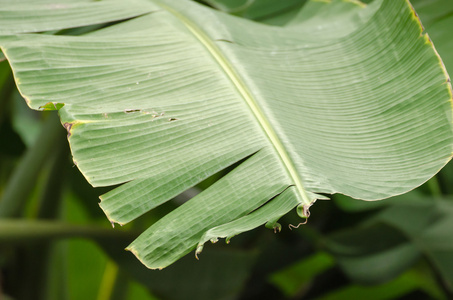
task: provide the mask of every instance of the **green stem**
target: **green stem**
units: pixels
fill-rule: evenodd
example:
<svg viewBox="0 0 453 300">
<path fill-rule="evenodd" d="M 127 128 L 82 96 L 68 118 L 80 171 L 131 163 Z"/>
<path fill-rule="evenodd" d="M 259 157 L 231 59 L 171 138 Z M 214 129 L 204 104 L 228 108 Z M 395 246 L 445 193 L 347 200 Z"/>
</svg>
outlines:
<svg viewBox="0 0 453 300">
<path fill-rule="evenodd" d="M 63 130 L 59 124 L 57 114 L 51 114 L 46 121 L 34 145 L 28 149 L 18 166 L 15 169 L 6 187 L 0 202 L 0 218 L 7 218 L 19 216 L 33 188 L 47 156 L 53 155 L 53 150 L 57 139 L 62 138 Z"/>
<path fill-rule="evenodd" d="M 2 219 L 0 222 L 0 243 L 26 243 L 36 241 L 50 240 L 55 239 L 75 237 L 91 238 L 100 241 L 116 239 L 126 239 L 131 241 L 137 236 L 134 233 L 109 229 L 92 226 L 86 226 L 74 225 L 66 223 L 53 221 L 38 221 L 11 219 Z"/>
</svg>

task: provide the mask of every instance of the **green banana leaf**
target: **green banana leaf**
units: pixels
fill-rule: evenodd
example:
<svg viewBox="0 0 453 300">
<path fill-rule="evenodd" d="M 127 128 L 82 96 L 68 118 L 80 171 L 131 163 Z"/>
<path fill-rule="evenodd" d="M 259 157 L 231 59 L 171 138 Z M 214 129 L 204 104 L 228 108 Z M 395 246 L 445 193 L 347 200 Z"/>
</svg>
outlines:
<svg viewBox="0 0 453 300">
<path fill-rule="evenodd" d="M 206 190 L 159 220 L 127 247 L 149 268 L 163 268 L 195 249 L 200 253 L 204 242 L 222 237 L 230 237 L 264 224 L 278 229 L 277 219 L 297 206 L 300 217 L 309 217 L 308 209 L 322 194 L 342 193 L 359 199 L 376 200 L 407 192 L 425 182 L 450 160 L 453 147 L 451 91 L 450 80 L 441 61 L 408 1 L 400 0 L 378 0 L 368 5 L 355 1 L 310 1 L 282 27 L 263 24 L 222 13 L 190 1 L 151 0 L 117 1 L 63 1 L 59 4 L 42 1 L 23 1 L 13 4 L 0 0 L 0 47 L 12 67 L 19 90 L 32 109 L 58 110 L 63 125 L 67 130 L 74 162 L 94 187 L 121 185 L 101 197 L 100 205 L 112 223 L 126 224 L 219 171 L 236 164 L 235 168 Z M 28 33 L 86 26 L 108 22 L 104 28 L 79 36 L 70 36 Z"/>
</svg>

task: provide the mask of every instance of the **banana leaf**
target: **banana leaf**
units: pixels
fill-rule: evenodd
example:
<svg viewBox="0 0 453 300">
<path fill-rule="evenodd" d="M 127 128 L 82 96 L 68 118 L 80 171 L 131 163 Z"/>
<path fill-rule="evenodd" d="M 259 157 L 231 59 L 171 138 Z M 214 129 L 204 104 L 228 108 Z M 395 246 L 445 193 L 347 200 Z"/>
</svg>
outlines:
<svg viewBox="0 0 453 300">
<path fill-rule="evenodd" d="M 204 191 L 159 220 L 127 247 L 149 268 L 164 268 L 192 250 L 199 254 L 205 242 L 233 236 L 264 224 L 279 230 L 278 219 L 295 207 L 302 218 L 308 218 L 310 205 L 327 194 L 340 193 L 364 200 L 377 200 L 404 193 L 422 184 L 442 168 L 451 158 L 453 144 L 451 90 L 450 80 L 441 60 L 409 2 L 404 0 L 377 0 L 368 5 L 355 1 L 310 1 L 282 26 L 265 24 L 226 14 L 187 0 L 177 2 L 169 0 L 99 1 L 22 1 L 13 4 L 0 0 L 0 48 L 12 67 L 17 86 L 31 108 L 39 110 L 58 110 L 62 124 L 67 130 L 74 162 L 93 187 L 121 185 L 101 197 L 100 205 L 111 223 L 126 224 L 169 200 L 212 175 L 231 166 L 235 168 Z M 104 23 L 100 29 L 78 36 L 62 36 L 60 30 Z"/>
</svg>

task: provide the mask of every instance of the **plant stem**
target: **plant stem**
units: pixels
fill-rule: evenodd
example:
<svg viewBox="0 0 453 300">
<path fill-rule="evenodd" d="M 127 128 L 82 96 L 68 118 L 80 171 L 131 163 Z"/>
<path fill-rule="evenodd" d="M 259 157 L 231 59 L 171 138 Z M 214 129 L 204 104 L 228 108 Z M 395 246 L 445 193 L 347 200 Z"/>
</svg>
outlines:
<svg viewBox="0 0 453 300">
<path fill-rule="evenodd" d="M 24 205 L 36 182 L 39 173 L 47 157 L 53 154 L 53 150 L 57 139 L 62 137 L 64 132 L 61 126 L 59 126 L 58 118 L 56 114 L 50 114 L 47 119 L 34 145 L 28 149 L 18 166 L 15 169 L 6 187 L 0 202 L 0 218 L 9 218 L 19 216 Z"/>
<path fill-rule="evenodd" d="M 0 222 L 0 243 L 24 243 L 62 238 L 76 237 L 91 238 L 97 240 L 126 239 L 132 241 L 132 239 L 136 237 L 136 234 L 130 232 L 120 231 L 92 226 L 86 226 L 74 225 L 66 223 L 53 221 L 38 221 L 11 219 L 2 219 Z"/>
</svg>

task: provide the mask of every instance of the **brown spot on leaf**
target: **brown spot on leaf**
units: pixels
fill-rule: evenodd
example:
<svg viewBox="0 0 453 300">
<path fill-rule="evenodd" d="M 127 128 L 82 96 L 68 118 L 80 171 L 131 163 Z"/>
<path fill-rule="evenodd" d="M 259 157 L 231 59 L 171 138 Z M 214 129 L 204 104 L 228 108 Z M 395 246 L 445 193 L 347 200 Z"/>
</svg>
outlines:
<svg viewBox="0 0 453 300">
<path fill-rule="evenodd" d="M 68 132 L 67 137 L 69 139 L 72 133 L 71 132 L 71 128 L 72 130 L 73 123 L 65 122 L 63 125 L 64 127 L 67 131 Z"/>
<path fill-rule="evenodd" d="M 130 113 L 142 111 L 139 109 L 124 109 L 124 113 Z"/>
</svg>

